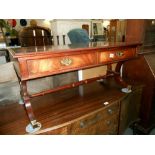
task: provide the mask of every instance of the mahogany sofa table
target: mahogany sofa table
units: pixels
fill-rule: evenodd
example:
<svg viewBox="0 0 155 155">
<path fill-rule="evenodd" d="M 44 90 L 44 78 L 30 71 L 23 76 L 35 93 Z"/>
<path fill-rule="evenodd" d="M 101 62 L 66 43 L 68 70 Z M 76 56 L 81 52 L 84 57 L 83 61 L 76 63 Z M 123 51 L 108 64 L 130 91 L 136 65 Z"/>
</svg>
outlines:
<svg viewBox="0 0 155 155">
<path fill-rule="evenodd" d="M 12 57 L 14 61 L 15 68 L 19 78 L 21 87 L 21 94 L 30 123 L 33 129 L 41 128 L 41 125 L 36 119 L 34 115 L 30 100 L 31 97 L 42 95 L 65 89 L 74 87 L 91 82 L 96 80 L 110 77 L 114 77 L 117 83 L 121 84 L 123 88 L 124 87 L 130 89 L 128 85 L 124 82 L 120 75 L 120 70 L 123 63 L 128 60 L 135 58 L 137 56 L 139 45 L 140 47 L 141 43 L 137 43 L 125 42 L 121 43 L 101 42 L 92 42 L 88 44 L 81 44 L 57 46 L 45 46 L 25 47 L 9 49 L 9 52 Z M 30 95 L 27 90 L 27 81 L 33 79 L 49 76 L 62 73 L 94 67 L 99 66 L 107 65 L 107 71 L 106 75 L 80 81 L 48 90 L 38 93 Z M 115 71 L 112 70 L 112 63 L 117 63 Z"/>
</svg>

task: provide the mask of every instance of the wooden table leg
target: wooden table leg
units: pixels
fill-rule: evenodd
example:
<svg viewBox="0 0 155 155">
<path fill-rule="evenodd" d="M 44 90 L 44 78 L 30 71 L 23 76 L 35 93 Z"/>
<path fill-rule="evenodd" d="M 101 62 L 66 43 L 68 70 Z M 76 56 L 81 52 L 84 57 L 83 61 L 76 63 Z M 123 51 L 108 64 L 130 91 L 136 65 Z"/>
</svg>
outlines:
<svg viewBox="0 0 155 155">
<path fill-rule="evenodd" d="M 106 75 L 107 75 L 113 72 L 112 69 L 112 64 L 108 64 L 107 66 L 107 70 Z"/>
<path fill-rule="evenodd" d="M 23 99 L 23 100 L 27 114 L 27 115 L 29 119 L 31 124 L 30 124 L 32 127 L 32 129 L 36 129 L 36 128 L 40 129 L 41 128 L 41 124 L 38 122 L 37 121 L 35 118 L 31 104 L 29 94 L 28 96 L 27 87 L 27 81 L 21 81 L 20 85 L 21 87 L 21 96 Z"/>
<path fill-rule="evenodd" d="M 116 83 L 117 83 L 123 87 L 125 88 L 129 88 L 130 89 L 129 87 L 131 86 L 129 85 L 124 81 L 120 75 L 121 71 L 121 66 L 122 66 L 124 62 L 122 61 L 123 62 L 118 62 L 115 69 L 115 73 L 116 72 L 120 74 L 115 74 L 114 76 Z"/>
<path fill-rule="evenodd" d="M 112 70 L 112 64 L 107 65 L 107 74 L 106 72 L 107 75 L 111 73 L 113 73 L 115 81 L 116 81 L 116 83 L 123 87 L 122 90 L 123 92 L 127 93 L 131 92 L 131 85 L 128 85 L 122 78 L 120 74 L 121 74 L 121 66 L 122 66 L 124 62 L 118 62 L 116 66 L 115 71 Z"/>
</svg>

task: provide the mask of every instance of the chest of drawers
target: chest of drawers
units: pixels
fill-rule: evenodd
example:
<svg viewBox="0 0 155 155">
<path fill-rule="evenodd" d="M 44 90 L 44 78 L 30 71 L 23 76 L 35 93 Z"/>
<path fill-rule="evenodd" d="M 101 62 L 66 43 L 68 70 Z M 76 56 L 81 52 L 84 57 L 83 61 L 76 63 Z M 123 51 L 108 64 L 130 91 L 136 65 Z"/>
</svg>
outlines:
<svg viewBox="0 0 155 155">
<path fill-rule="evenodd" d="M 125 94 L 120 92 L 116 89 L 108 89 L 97 82 L 94 82 L 83 86 L 84 90 L 83 96 L 80 95 L 77 88 L 73 88 L 70 90 L 66 90 L 66 92 L 57 92 L 49 96 L 48 105 L 49 107 L 51 103 L 52 108 L 50 107 L 48 111 L 51 111 L 51 114 L 44 108 L 48 106 L 43 106 L 44 101 L 40 100 L 41 103 L 37 106 L 42 106 L 42 113 L 40 110 L 40 114 L 43 124 L 43 128 L 34 134 L 39 134 L 47 135 L 45 134 L 54 135 L 112 135 L 123 134 L 129 125 L 138 119 L 139 119 L 139 112 L 141 99 L 142 87 L 138 86 L 134 88 L 132 94 Z M 62 100 L 57 101 L 57 102 L 53 100 L 58 96 L 64 96 Z M 34 103 L 34 100 L 32 103 L 37 105 L 37 99 Z M 45 119 L 45 113 L 48 113 Z M 89 89 L 93 87 L 93 91 Z M 110 104 L 104 104 L 108 102 Z M 36 109 L 34 106 L 34 110 Z M 45 96 L 44 99 L 45 101 Z"/>
<path fill-rule="evenodd" d="M 82 118 L 75 122 L 70 124 L 69 129 L 70 134 L 84 134 L 82 135 L 91 134 L 95 135 L 98 134 L 117 134 L 118 130 L 119 111 L 119 103 L 111 103 L 113 104 L 105 108 L 101 109 L 97 112 L 90 113 L 89 115 Z"/>
</svg>

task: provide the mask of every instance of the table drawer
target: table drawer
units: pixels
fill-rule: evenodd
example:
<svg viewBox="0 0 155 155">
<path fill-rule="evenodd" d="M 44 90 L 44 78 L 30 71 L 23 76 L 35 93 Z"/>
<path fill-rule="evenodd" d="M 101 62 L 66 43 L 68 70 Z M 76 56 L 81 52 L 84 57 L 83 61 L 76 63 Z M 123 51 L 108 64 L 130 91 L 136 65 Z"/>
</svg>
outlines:
<svg viewBox="0 0 155 155">
<path fill-rule="evenodd" d="M 129 59 L 136 56 L 136 49 L 132 48 L 130 49 L 120 50 L 104 51 L 102 53 L 102 50 L 99 54 L 99 63 L 103 63 L 117 61 L 122 60 Z"/>
<path fill-rule="evenodd" d="M 41 59 L 31 60 L 27 60 L 27 63 L 29 76 L 45 75 L 54 73 L 58 73 L 63 71 L 69 71 L 84 67 L 90 66 L 96 64 L 95 53 L 94 53 L 85 54 L 69 56 L 60 57 L 50 58 Z"/>
</svg>

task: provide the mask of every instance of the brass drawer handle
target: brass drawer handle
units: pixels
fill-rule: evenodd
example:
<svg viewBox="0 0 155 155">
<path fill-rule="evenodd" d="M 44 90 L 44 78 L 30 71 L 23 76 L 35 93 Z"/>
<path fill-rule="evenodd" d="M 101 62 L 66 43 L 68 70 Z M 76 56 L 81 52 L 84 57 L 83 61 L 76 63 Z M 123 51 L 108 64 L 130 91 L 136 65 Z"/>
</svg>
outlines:
<svg viewBox="0 0 155 155">
<path fill-rule="evenodd" d="M 110 53 L 109 56 L 111 59 L 114 58 L 114 53 Z"/>
<path fill-rule="evenodd" d="M 71 58 L 62 58 L 64 59 L 60 60 L 61 65 L 69 66 L 70 65 L 74 62 L 73 61 Z"/>
<path fill-rule="evenodd" d="M 114 114 L 113 113 L 112 109 L 108 109 L 108 113 L 110 114 Z"/>
<path fill-rule="evenodd" d="M 111 125 L 111 121 L 109 120 L 107 121 L 106 122 L 106 123 L 108 126 Z"/>
<path fill-rule="evenodd" d="M 120 52 L 116 52 L 116 56 L 120 57 L 124 55 L 124 52 L 118 51 Z"/>
<path fill-rule="evenodd" d="M 97 114 L 94 118 L 90 120 L 82 121 L 80 122 L 80 126 L 81 128 L 85 128 L 92 125 L 97 123 L 102 117 L 100 114 Z"/>
<path fill-rule="evenodd" d="M 85 127 L 85 124 L 82 120 L 80 123 L 80 127 L 83 128 Z"/>
</svg>

